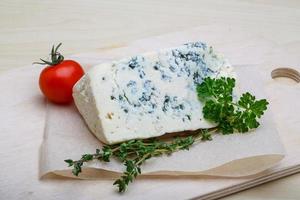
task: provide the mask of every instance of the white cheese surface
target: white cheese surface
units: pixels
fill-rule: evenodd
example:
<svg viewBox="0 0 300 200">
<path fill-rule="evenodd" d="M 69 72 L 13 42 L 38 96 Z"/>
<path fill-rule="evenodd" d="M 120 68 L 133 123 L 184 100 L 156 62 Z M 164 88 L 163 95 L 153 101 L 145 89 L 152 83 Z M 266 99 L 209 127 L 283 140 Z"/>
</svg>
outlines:
<svg viewBox="0 0 300 200">
<path fill-rule="evenodd" d="M 235 76 L 232 68 L 222 56 L 216 54 L 212 48 L 200 42 L 186 44 L 176 48 L 167 49 L 156 52 L 151 52 L 110 63 L 101 64 L 94 67 L 73 87 L 73 96 L 77 107 L 87 124 L 89 128 L 102 142 L 110 144 L 116 143 L 132 139 L 156 137 L 167 133 L 204 128 L 210 128 L 216 126 L 203 118 L 202 109 L 203 105 L 197 98 L 196 89 L 196 85 L 202 82 L 203 78 L 208 77 Z"/>
</svg>

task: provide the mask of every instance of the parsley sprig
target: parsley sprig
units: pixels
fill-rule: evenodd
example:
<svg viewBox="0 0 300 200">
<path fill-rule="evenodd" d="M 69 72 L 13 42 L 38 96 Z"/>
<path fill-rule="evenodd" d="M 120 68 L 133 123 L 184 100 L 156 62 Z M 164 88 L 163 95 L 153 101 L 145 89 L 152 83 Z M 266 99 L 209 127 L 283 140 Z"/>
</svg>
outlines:
<svg viewBox="0 0 300 200">
<path fill-rule="evenodd" d="M 197 92 L 198 96 L 201 101 L 205 102 L 205 106 L 203 108 L 203 112 L 204 118 L 211 121 L 219 124 L 218 127 L 223 134 L 230 134 L 235 132 L 235 131 L 243 133 L 247 132 L 252 129 L 257 128 L 259 125 L 258 119 L 262 116 L 264 112 L 267 108 L 268 103 L 266 99 L 256 100 L 255 96 L 251 95 L 249 92 L 243 93 L 237 102 L 233 101 L 233 90 L 235 86 L 235 78 L 227 78 L 223 77 L 219 79 L 213 79 L 209 77 L 204 79 L 204 80 L 201 84 L 197 86 Z"/>
<path fill-rule="evenodd" d="M 113 145 L 104 145 L 101 150 L 97 148 L 95 153 L 82 155 L 81 159 L 77 160 L 68 159 L 64 161 L 69 164 L 69 167 L 73 167 L 72 172 L 76 177 L 81 173 L 84 163 L 94 160 L 105 162 L 109 162 L 112 157 L 123 163 L 125 170 L 122 176 L 113 183 L 113 184 L 117 186 L 119 192 L 125 192 L 128 186 L 141 172 L 141 165 L 147 160 L 153 157 L 157 157 L 163 155 L 169 155 L 180 150 L 188 150 L 195 143 L 202 141 L 208 141 L 212 140 L 212 134 L 219 131 L 226 135 L 235 132 L 239 132 L 244 133 L 259 126 L 258 117 L 259 119 L 267 108 L 268 102 L 264 99 L 258 100 L 248 92 L 243 94 L 237 102 L 233 102 L 233 90 L 235 86 L 235 78 L 221 78 L 219 79 L 205 78 L 203 82 L 197 86 L 197 93 L 200 101 L 204 102 L 203 112 L 204 118 L 218 124 L 216 128 L 212 129 L 203 129 L 183 134 L 174 138 L 161 139 L 133 140 Z"/>
</svg>

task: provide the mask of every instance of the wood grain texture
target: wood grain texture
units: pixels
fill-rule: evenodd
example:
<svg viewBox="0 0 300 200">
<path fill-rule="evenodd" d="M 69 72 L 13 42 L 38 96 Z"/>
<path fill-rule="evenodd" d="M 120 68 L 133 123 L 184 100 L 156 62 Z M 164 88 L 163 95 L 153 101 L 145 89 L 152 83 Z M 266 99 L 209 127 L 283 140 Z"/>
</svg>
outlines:
<svg viewBox="0 0 300 200">
<path fill-rule="evenodd" d="M 242 1 L 234 0 L 222 1 L 166 0 L 162 1 L 156 0 L 149 1 L 131 0 L 122 1 L 112 0 L 108 1 L 94 0 L 81 1 L 77 0 L 71 1 L 61 1 L 29 0 L 25 1 L 19 0 L 0 0 L 0 56 L 1 64 L 0 69 L 2 70 L 29 64 L 41 57 L 43 57 L 53 43 L 63 42 L 63 49 L 66 54 L 71 54 L 79 52 L 93 51 L 100 48 L 122 42 L 127 42 L 140 38 L 184 29 L 197 26 L 212 24 L 219 24 L 228 29 L 243 29 L 248 32 L 259 33 L 266 37 L 266 39 L 284 43 L 292 42 L 299 38 L 300 16 L 300 4 L 298 0 L 290 1 Z"/>
<path fill-rule="evenodd" d="M 296 0 L 281 1 L 277 0 L 270 1 L 248 0 L 243 1 L 233 0 L 222 1 L 170 0 L 154 0 L 150 1 L 142 0 L 112 0 L 108 1 L 100 0 L 74 1 L 58 0 L 49 1 L 43 0 L 0 0 L 0 72 L 6 70 L 30 64 L 47 53 L 53 43 L 62 42 L 64 54 L 70 54 L 89 51 L 95 51 L 106 47 L 129 42 L 137 39 L 198 26 L 216 24 L 228 30 L 242 30 L 246 33 L 260 34 L 265 40 L 269 40 L 283 47 L 298 42 L 300 33 L 300 2 Z M 300 183 L 300 174 L 276 181 L 224 198 L 228 200 L 251 199 L 300 199 L 299 187 Z"/>
</svg>

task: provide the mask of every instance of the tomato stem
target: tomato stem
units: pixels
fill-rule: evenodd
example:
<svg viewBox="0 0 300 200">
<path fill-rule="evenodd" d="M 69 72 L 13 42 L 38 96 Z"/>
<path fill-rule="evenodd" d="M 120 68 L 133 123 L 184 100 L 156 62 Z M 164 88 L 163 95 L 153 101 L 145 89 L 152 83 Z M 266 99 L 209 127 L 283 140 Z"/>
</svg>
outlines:
<svg viewBox="0 0 300 200">
<path fill-rule="evenodd" d="M 55 47 L 53 44 L 50 55 L 51 57 L 51 61 L 43 60 L 45 59 L 39 59 L 43 62 L 34 62 L 34 64 L 49 65 L 51 66 L 56 65 L 60 63 L 64 60 L 64 56 L 59 52 L 58 51 L 59 47 L 63 44 L 61 43 L 60 43 Z"/>
</svg>

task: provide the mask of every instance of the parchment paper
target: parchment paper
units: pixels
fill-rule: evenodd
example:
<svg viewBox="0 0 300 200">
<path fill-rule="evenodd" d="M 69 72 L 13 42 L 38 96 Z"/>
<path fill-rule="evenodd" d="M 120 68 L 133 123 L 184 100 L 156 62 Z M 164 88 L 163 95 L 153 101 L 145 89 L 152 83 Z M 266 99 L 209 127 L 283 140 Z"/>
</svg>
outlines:
<svg viewBox="0 0 300 200">
<path fill-rule="evenodd" d="M 214 135 L 213 141 L 200 143 L 195 145 L 188 151 L 180 151 L 168 156 L 153 158 L 145 163 L 142 167 L 143 175 L 180 176 L 178 175 L 204 175 L 230 177 L 237 177 L 253 175 L 272 167 L 282 159 L 284 155 L 284 151 L 273 120 L 272 115 L 269 109 L 261 120 L 261 127 L 252 132 L 244 134 L 222 135 Z M 51 103 L 47 103 L 47 113 L 43 144 L 41 148 L 40 176 L 45 177 L 53 173 L 59 175 L 70 177 L 74 177 L 64 161 L 69 158 L 74 159 L 79 159 L 83 153 L 93 153 L 96 148 L 101 148 L 102 144 L 89 132 L 83 120 L 73 104 L 68 106 L 59 106 Z M 138 41 L 129 47 L 123 47 L 113 50 L 106 51 L 101 54 L 86 54 L 83 60 L 75 56 L 73 57 L 81 62 L 87 69 L 92 65 L 150 50 L 179 45 L 186 42 L 202 40 L 198 37 L 186 39 L 181 35 L 176 36 L 172 35 L 172 39 L 160 41 L 159 38 Z M 238 74 L 239 84 L 241 91 L 251 91 L 259 98 L 265 98 L 263 82 L 255 67 L 250 65 L 246 66 L 238 65 L 235 68 Z M 87 164 L 85 169 L 79 178 L 86 179 L 97 179 L 116 178 L 124 169 L 122 163 L 114 160 L 109 163 L 91 162 Z"/>
</svg>

